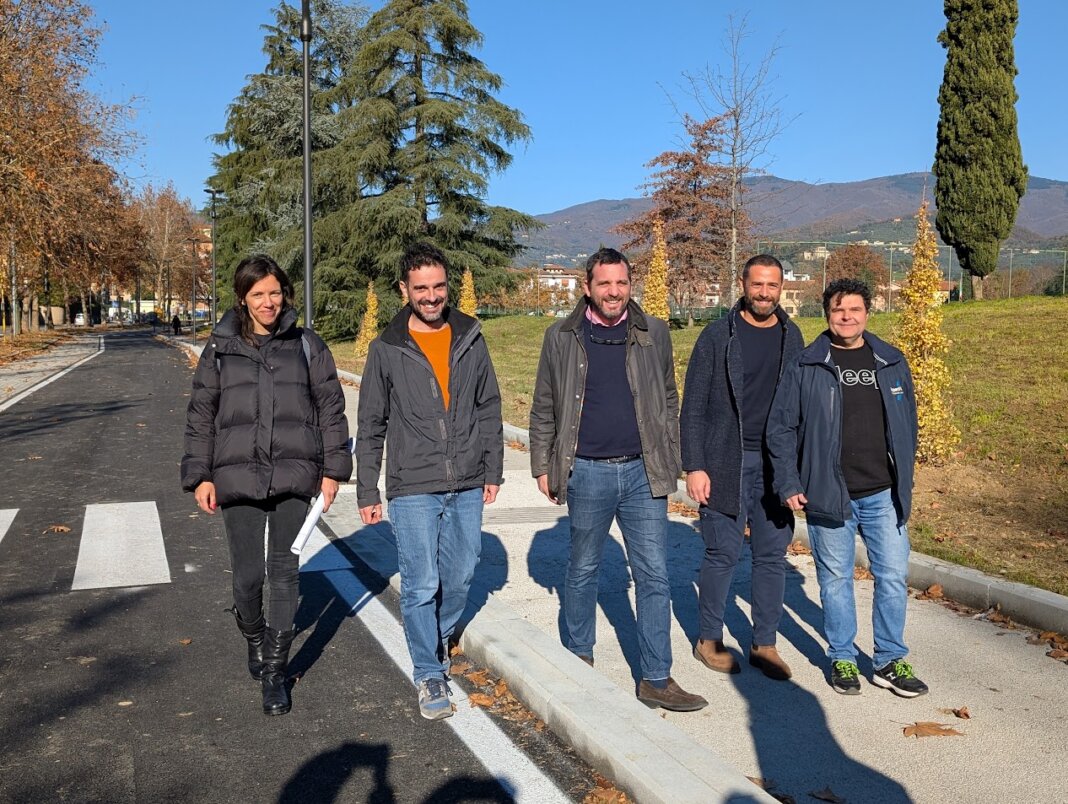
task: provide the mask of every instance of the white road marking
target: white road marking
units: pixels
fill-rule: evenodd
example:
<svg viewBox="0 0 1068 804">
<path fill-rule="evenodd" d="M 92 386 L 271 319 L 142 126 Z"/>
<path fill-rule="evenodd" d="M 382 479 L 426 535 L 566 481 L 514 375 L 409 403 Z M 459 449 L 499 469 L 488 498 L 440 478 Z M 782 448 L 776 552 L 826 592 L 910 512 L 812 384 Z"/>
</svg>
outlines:
<svg viewBox="0 0 1068 804">
<path fill-rule="evenodd" d="M 37 391 L 102 353 L 105 349 L 104 342 L 104 337 L 100 335 L 98 350 L 68 367 L 39 382 L 4 402 L 0 404 L 0 413 Z"/>
<path fill-rule="evenodd" d="M 450 684 L 456 711 L 454 716 L 444 721 L 460 738 L 508 793 L 520 804 L 542 804 L 546 802 L 566 802 L 570 800 L 500 729 L 480 708 L 472 707 L 466 694 L 458 685 Z M 402 626 L 362 583 L 351 569 L 339 569 L 333 567 L 351 567 L 350 561 L 316 528 L 305 551 L 309 556 L 301 568 L 305 573 L 320 567 L 339 595 L 350 606 L 350 612 L 359 618 L 401 671 L 410 679 L 413 669 Z M 413 685 L 412 706 L 417 706 Z M 428 722 L 427 728 L 435 728 L 437 724 Z"/>
<path fill-rule="evenodd" d="M 7 531 L 10 527 L 19 509 L 5 509 L 0 511 L 0 541 L 2 541 Z"/>
<path fill-rule="evenodd" d="M 171 581 L 160 522 L 155 502 L 140 502 L 87 505 L 72 590 L 133 586 L 167 583 Z"/>
</svg>

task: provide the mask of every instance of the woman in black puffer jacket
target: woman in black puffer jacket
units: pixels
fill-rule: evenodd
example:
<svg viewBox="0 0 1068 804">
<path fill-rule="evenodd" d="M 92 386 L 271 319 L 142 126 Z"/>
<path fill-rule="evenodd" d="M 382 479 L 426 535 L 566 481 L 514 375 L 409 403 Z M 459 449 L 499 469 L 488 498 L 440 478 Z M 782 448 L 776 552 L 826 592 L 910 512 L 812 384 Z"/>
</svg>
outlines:
<svg viewBox="0 0 1068 804">
<path fill-rule="evenodd" d="M 241 632 L 248 642 L 249 672 L 262 682 L 264 713 L 285 715 L 291 705 L 286 676 L 298 596 L 298 560 L 289 549 L 308 511 L 310 499 L 322 492 L 326 511 L 352 469 L 344 397 L 331 353 L 319 336 L 296 326 L 292 282 L 270 257 L 259 255 L 241 260 L 234 277 L 235 308 L 227 312 L 212 333 L 196 368 L 188 411 L 181 473 L 183 490 L 192 491 L 200 508 L 211 515 L 221 506 L 230 549 L 233 573 L 234 614 Z M 262 608 L 265 574 L 271 588 L 266 619 Z M 266 566 L 263 549 L 265 524 L 269 534 Z"/>
</svg>

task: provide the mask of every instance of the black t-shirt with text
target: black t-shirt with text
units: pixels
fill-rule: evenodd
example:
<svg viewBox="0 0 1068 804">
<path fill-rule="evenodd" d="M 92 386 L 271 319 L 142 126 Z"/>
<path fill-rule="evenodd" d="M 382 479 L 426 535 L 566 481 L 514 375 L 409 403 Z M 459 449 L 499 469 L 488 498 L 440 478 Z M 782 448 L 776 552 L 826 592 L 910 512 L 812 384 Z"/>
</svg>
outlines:
<svg viewBox="0 0 1068 804">
<path fill-rule="evenodd" d="M 885 416 L 880 392 L 877 385 L 874 355 L 870 346 L 866 342 L 861 348 L 845 349 L 832 346 L 831 353 L 839 380 L 843 408 L 842 427 L 841 466 L 847 488 L 852 499 L 867 497 L 892 487 L 892 474 L 886 440 Z"/>
</svg>

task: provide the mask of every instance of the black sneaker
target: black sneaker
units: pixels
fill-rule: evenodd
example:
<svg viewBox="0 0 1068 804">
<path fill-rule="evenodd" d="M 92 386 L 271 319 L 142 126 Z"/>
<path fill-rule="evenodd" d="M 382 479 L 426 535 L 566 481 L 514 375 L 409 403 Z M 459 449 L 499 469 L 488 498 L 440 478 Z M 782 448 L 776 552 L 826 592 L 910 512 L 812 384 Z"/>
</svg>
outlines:
<svg viewBox="0 0 1068 804">
<path fill-rule="evenodd" d="M 836 692 L 846 695 L 861 695 L 861 685 L 859 679 L 859 668 L 854 662 L 846 660 L 836 660 L 832 662 L 831 673 L 831 686 Z"/>
<path fill-rule="evenodd" d="M 872 684 L 885 688 L 902 697 L 915 697 L 928 693 L 928 686 L 915 676 L 911 665 L 903 659 L 889 661 L 884 667 L 873 670 Z"/>
</svg>

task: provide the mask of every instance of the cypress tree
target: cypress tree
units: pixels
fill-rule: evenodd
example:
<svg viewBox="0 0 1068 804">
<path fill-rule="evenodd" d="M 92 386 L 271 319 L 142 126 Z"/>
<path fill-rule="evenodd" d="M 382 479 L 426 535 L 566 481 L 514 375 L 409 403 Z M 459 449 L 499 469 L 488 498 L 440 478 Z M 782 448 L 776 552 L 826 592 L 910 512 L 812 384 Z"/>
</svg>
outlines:
<svg viewBox="0 0 1068 804">
<path fill-rule="evenodd" d="M 415 239 L 426 239 L 443 249 L 458 278 L 466 268 L 472 271 L 476 285 L 485 292 L 507 280 L 503 268 L 524 249 L 516 240 L 517 232 L 539 227 L 534 218 L 511 209 L 488 205 L 484 200 L 490 175 L 508 167 L 512 158 L 506 147 L 530 139 L 530 133 L 519 112 L 495 98 L 503 82 L 470 52 L 482 43 L 482 34 L 470 23 L 464 0 L 390 0 L 367 22 L 365 41 L 356 56 L 356 73 L 363 81 L 359 111 L 362 151 L 359 169 L 367 188 L 367 203 L 361 207 L 358 230 L 362 244 L 361 262 L 372 264 L 379 275 L 394 271 L 400 254 Z"/>
<path fill-rule="evenodd" d="M 996 270 L 1000 242 L 1010 234 L 1027 181 L 1017 130 L 1014 51 L 1013 42 L 1018 16 L 1017 0 L 945 0 L 944 9 L 948 24 L 938 39 L 946 50 L 944 76 L 939 94 L 940 114 L 933 171 L 936 176 L 935 198 L 937 206 L 936 226 L 943 240 L 954 247 L 962 268 L 971 274 L 974 297 L 982 298 L 981 278 Z"/>
</svg>

